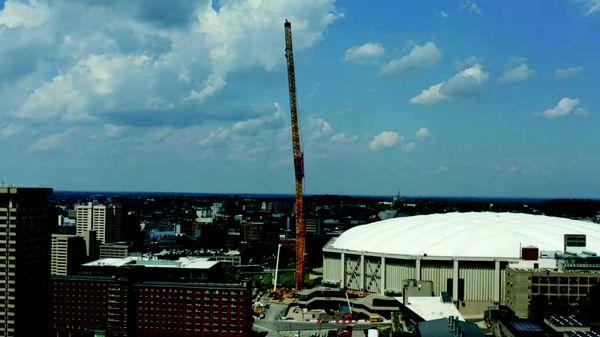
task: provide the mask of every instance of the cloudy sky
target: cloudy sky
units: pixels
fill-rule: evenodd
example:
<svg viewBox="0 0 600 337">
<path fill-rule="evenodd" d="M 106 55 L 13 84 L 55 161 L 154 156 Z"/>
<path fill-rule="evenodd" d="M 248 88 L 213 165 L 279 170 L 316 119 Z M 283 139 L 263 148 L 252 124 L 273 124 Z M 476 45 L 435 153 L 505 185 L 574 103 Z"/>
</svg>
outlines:
<svg viewBox="0 0 600 337">
<path fill-rule="evenodd" d="M 306 164 L 306 192 L 312 194 L 426 195 L 548 197 L 600 197 L 600 61 L 600 0 L 474 1 L 378 1 L 376 5 L 362 1 L 305 0 L 301 1 L 260 0 L 176 1 L 0 0 L 0 180 L 8 183 L 48 185 L 60 190 L 88 190 L 293 193 L 293 177 L 283 33 L 284 18 L 293 23 L 300 118 Z"/>
</svg>

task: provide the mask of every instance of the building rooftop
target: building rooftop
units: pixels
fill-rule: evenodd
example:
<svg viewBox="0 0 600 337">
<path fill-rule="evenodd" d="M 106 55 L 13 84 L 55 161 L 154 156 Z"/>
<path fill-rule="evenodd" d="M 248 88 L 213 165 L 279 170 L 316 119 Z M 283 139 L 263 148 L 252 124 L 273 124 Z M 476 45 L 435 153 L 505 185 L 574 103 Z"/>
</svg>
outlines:
<svg viewBox="0 0 600 337">
<path fill-rule="evenodd" d="M 546 320 L 553 325 L 559 327 L 582 327 L 584 326 L 581 322 L 574 318 L 566 316 L 557 315 L 553 315 L 548 317 L 544 320 L 546 321 Z"/>
<path fill-rule="evenodd" d="M 417 315 L 427 321 L 450 317 L 458 317 L 459 321 L 464 321 L 464 319 L 458 310 L 452 302 L 447 303 L 443 302 L 441 297 L 417 296 L 407 298 L 407 303 L 403 303 L 403 297 L 395 297 L 399 302 L 403 304 Z"/>
<path fill-rule="evenodd" d="M 569 336 L 572 337 L 600 337 L 600 333 L 592 331 L 575 331 Z"/>
<path fill-rule="evenodd" d="M 472 212 L 468 213 L 453 213 L 422 215 L 390 219 L 350 228 L 326 247 L 332 249 L 410 256 L 471 257 L 520 259 L 521 247 L 534 246 L 541 250 L 558 251 L 564 250 L 564 234 L 586 234 L 586 250 L 600 253 L 600 225 L 594 223 L 563 218 L 517 213 Z"/>
<path fill-rule="evenodd" d="M 212 261 L 208 258 L 198 257 L 182 257 L 177 260 L 163 260 L 151 259 L 135 256 L 131 256 L 123 258 L 105 258 L 86 263 L 82 266 L 93 267 L 119 267 L 127 265 L 134 265 L 158 268 L 174 268 L 197 269 L 210 269 L 219 263 L 219 261 Z"/>
</svg>

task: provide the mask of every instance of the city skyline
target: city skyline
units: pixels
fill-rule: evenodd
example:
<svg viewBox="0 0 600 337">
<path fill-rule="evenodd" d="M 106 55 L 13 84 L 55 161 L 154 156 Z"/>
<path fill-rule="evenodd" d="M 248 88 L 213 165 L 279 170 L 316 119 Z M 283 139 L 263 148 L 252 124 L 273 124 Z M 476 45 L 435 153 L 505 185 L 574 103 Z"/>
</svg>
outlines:
<svg viewBox="0 0 600 337">
<path fill-rule="evenodd" d="M 374 7 L 361 2 L 306 1 L 284 5 L 276 1 L 160 2 L 142 5 L 134 2 L 95 4 L 65 1 L 0 2 L 0 70 L 0 147 L 5 155 L 0 165 L 0 175 L 5 182 L 51 186 L 58 190 L 137 191 L 292 194 L 293 176 L 283 36 L 284 18 L 293 23 L 300 120 L 305 156 L 307 194 L 395 195 L 509 197 L 600 197 L 600 139 L 597 135 L 599 101 L 594 81 L 599 75 L 597 38 L 600 19 L 600 6 L 597 1 L 544 1 L 497 3 L 487 1 L 429 2 L 425 4 L 386 2 Z"/>
</svg>

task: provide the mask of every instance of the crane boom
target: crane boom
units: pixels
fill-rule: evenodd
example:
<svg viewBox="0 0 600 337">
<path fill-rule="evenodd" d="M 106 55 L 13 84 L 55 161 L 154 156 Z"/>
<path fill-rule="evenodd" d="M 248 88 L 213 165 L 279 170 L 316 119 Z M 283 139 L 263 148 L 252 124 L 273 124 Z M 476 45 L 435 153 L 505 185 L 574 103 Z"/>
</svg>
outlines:
<svg viewBox="0 0 600 337">
<path fill-rule="evenodd" d="M 305 239 L 305 225 L 303 213 L 303 191 L 304 163 L 299 131 L 298 116 L 296 97 L 296 90 L 292 38 L 291 23 L 286 20 L 284 24 L 285 34 L 285 55 L 287 60 L 288 80 L 290 104 L 292 135 L 293 154 L 295 177 L 295 220 L 296 240 L 295 244 L 296 264 L 295 286 L 297 290 L 303 289 L 304 277 Z"/>
</svg>

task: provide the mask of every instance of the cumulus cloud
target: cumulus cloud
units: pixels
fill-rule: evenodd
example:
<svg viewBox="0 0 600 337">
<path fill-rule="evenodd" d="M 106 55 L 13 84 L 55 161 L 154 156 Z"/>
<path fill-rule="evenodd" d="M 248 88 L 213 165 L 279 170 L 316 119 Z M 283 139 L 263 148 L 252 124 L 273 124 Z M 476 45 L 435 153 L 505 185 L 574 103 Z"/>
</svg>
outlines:
<svg viewBox="0 0 600 337">
<path fill-rule="evenodd" d="M 401 143 L 403 139 L 397 132 L 391 131 L 383 131 L 372 139 L 369 145 L 369 149 L 373 151 L 377 151 L 397 146 Z"/>
<path fill-rule="evenodd" d="M 310 138 L 319 138 L 323 136 L 327 136 L 334 132 L 331 126 L 324 118 L 318 117 L 310 116 L 308 120 L 308 127 L 310 131 Z"/>
<path fill-rule="evenodd" d="M 355 60 L 367 60 L 376 58 L 380 56 L 385 52 L 384 47 L 380 43 L 374 42 L 370 42 L 362 45 L 353 47 L 347 50 L 346 49 L 344 60 L 348 61 Z"/>
<path fill-rule="evenodd" d="M 266 135 L 271 134 L 275 131 L 283 129 L 286 125 L 284 115 L 280 107 L 279 103 L 273 103 L 274 113 L 258 117 L 235 122 L 228 128 L 222 127 L 218 127 L 200 140 L 200 145 L 207 145 L 233 138 L 256 136 L 260 134 Z"/>
<path fill-rule="evenodd" d="M 558 80 L 562 80 L 577 76 L 578 75 L 583 71 L 583 67 L 579 66 L 574 67 L 562 68 L 556 69 L 554 77 Z"/>
<path fill-rule="evenodd" d="M 348 135 L 344 132 L 338 132 L 340 133 L 336 133 L 330 137 L 330 141 L 336 143 L 345 143 L 358 140 L 358 136 L 357 135 L 351 136 Z"/>
<path fill-rule="evenodd" d="M 34 142 L 29 148 L 29 152 L 43 152 L 55 149 L 64 141 L 67 136 L 69 132 L 63 132 L 61 133 L 57 133 L 41 137 Z"/>
<path fill-rule="evenodd" d="M 425 140 L 429 138 L 431 135 L 430 131 L 426 128 L 422 128 L 418 129 L 415 135 L 415 139 L 419 141 Z"/>
<path fill-rule="evenodd" d="M 476 64 L 471 67 L 460 71 L 456 74 L 447 80 L 431 86 L 427 89 L 423 90 L 419 95 L 413 97 L 408 101 L 412 104 L 421 104 L 425 105 L 434 104 L 444 100 L 449 100 L 457 98 L 471 96 L 478 93 L 488 78 L 488 74 L 480 64 Z"/>
<path fill-rule="evenodd" d="M 35 0 L 32 0 L 28 3 L 13 1 L 7 1 L 4 5 L 4 9 L 0 13 L 0 26 L 4 26 L 8 28 L 16 28 L 20 27 L 29 28 L 37 27 L 43 24 L 49 18 L 49 9 L 45 4 Z"/>
<path fill-rule="evenodd" d="M 479 15 L 482 13 L 477 3 L 470 1 L 463 1 L 459 6 L 460 10 L 463 10 Z"/>
<path fill-rule="evenodd" d="M 216 3 L 211 1 L 157 1 L 150 4 L 138 1 L 78 2 L 59 0 L 47 4 L 34 0 L 27 2 L 7 0 L 0 14 L 0 73 L 6 68 L 13 72 L 11 80 L 19 91 L 0 85 L 0 99 L 6 107 L 3 112 L 24 122 L 39 123 L 53 121 L 72 123 L 125 124 L 150 126 L 197 123 L 213 120 L 228 120 L 230 111 L 236 111 L 237 117 L 246 117 L 233 105 L 241 100 L 226 102 L 227 108 L 212 99 L 232 86 L 227 80 L 244 71 L 267 72 L 284 65 L 281 42 L 284 19 L 290 18 L 294 29 L 295 50 L 310 48 L 320 41 L 331 24 L 342 17 L 333 0 L 308 0 L 289 5 L 276 0 L 249 1 L 235 0 Z"/>
<path fill-rule="evenodd" d="M 445 18 L 447 18 L 449 16 L 445 11 L 441 10 L 439 13 L 440 17 Z"/>
<path fill-rule="evenodd" d="M 401 75 L 416 69 L 432 67 L 438 64 L 442 58 L 442 54 L 439 48 L 433 42 L 429 42 L 421 46 L 417 45 L 412 48 L 408 54 L 400 58 L 392 60 L 381 68 L 380 73 L 383 75 Z"/>
<path fill-rule="evenodd" d="M 534 70 L 530 69 L 526 63 L 522 63 L 506 70 L 498 80 L 499 83 L 504 84 L 510 84 L 527 81 L 532 78 L 534 74 Z"/>
<path fill-rule="evenodd" d="M 558 103 L 555 107 L 546 110 L 537 114 L 543 117 L 550 119 L 555 118 L 564 117 L 572 113 L 584 115 L 588 112 L 581 108 L 577 108 L 580 103 L 580 100 L 567 97 L 563 97 Z"/>
</svg>

